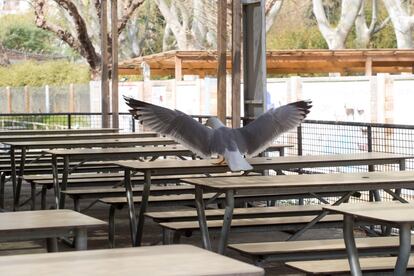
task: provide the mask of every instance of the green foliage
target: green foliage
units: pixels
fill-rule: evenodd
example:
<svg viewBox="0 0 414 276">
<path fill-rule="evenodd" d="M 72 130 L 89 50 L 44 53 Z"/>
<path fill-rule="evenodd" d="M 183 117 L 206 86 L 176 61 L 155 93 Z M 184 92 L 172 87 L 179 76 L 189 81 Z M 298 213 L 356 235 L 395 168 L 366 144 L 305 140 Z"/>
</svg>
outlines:
<svg viewBox="0 0 414 276">
<path fill-rule="evenodd" d="M 16 64 L 6 68 L 0 66 L 0 87 L 9 86 L 15 87 L 28 85 L 29 86 L 56 85 L 60 85 L 72 83 L 87 83 L 90 79 L 90 73 L 87 65 L 71 63 L 67 61 L 34 62 L 30 61 L 27 62 Z"/>
<path fill-rule="evenodd" d="M 5 36 L 2 41 L 5 47 L 11 49 L 15 49 L 32 52 L 43 53 L 51 53 L 52 51 L 51 37 L 50 33 L 48 33 L 34 26 L 27 27 L 25 26 L 13 26 L 7 30 Z"/>
<path fill-rule="evenodd" d="M 274 33 L 273 33 L 267 37 L 267 48 L 270 49 L 318 49 L 322 49 L 327 48 L 327 44 L 316 26 L 311 26 L 307 27 L 299 27 L 295 29 L 288 29 Z"/>
</svg>

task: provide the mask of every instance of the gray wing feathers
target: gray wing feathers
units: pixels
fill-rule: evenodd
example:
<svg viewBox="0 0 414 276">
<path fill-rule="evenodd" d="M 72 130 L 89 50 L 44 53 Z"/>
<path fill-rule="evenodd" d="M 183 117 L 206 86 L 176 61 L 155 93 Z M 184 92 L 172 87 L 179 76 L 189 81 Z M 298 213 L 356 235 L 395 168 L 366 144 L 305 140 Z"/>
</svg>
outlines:
<svg viewBox="0 0 414 276">
<path fill-rule="evenodd" d="M 266 149 L 273 141 L 276 137 L 289 130 L 298 126 L 308 113 L 311 106 L 311 101 L 299 101 L 279 107 L 275 109 L 271 109 L 243 128 L 236 129 L 234 130 L 236 138 L 240 151 L 250 156 L 254 156 Z"/>
<path fill-rule="evenodd" d="M 172 110 L 140 101 L 130 98 L 125 98 L 128 105 L 132 108 L 131 112 L 134 116 L 134 117 L 154 131 L 171 137 L 201 156 L 206 157 L 210 157 L 211 153 L 210 148 L 210 142 L 213 132 L 213 130 L 203 125 L 181 111 L 176 110 Z"/>
</svg>

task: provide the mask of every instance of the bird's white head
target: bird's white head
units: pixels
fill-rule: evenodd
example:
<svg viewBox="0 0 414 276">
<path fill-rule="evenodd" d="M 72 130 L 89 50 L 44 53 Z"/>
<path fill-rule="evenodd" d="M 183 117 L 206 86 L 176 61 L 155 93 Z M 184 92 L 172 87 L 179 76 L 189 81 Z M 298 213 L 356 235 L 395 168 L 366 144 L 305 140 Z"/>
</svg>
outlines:
<svg viewBox="0 0 414 276">
<path fill-rule="evenodd" d="M 207 121 L 205 125 L 214 129 L 217 129 L 221 127 L 225 127 L 225 125 L 216 117 L 210 117 Z"/>
</svg>

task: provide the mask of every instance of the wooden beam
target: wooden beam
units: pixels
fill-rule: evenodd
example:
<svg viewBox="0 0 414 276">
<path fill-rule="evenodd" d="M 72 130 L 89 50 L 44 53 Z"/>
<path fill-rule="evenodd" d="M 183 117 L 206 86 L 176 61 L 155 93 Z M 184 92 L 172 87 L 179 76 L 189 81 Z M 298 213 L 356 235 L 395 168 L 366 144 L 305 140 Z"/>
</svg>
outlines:
<svg viewBox="0 0 414 276">
<path fill-rule="evenodd" d="M 232 7 L 232 106 L 232 127 L 236 128 L 240 127 L 240 113 L 241 97 L 240 93 L 241 87 L 241 38 L 242 34 L 241 21 L 242 11 L 241 0 L 233 0 Z"/>
<path fill-rule="evenodd" d="M 181 81 L 182 79 L 182 60 L 180 58 L 176 57 L 175 58 L 175 78 L 177 81 Z"/>
<path fill-rule="evenodd" d="M 101 77 L 101 94 L 102 124 L 102 128 L 110 128 L 110 119 L 109 115 L 110 109 L 109 87 L 108 64 L 108 55 L 107 34 L 108 30 L 107 29 L 107 0 L 101 0 L 101 54 L 102 58 L 101 71 L 102 76 Z"/>
<path fill-rule="evenodd" d="M 368 76 L 372 76 L 372 59 L 371 57 L 367 57 L 365 64 L 365 75 Z"/>
<path fill-rule="evenodd" d="M 112 128 L 119 128 L 119 100 L 118 85 L 119 81 L 118 66 L 118 27 L 117 29 L 118 21 L 118 9 L 117 4 L 118 0 L 111 0 L 111 17 L 112 49 L 112 72 L 111 76 L 112 84 Z"/>
<path fill-rule="evenodd" d="M 226 124 L 226 108 L 227 104 L 226 99 L 226 75 L 227 45 L 227 1 L 218 1 L 217 5 L 218 5 L 217 35 L 218 57 L 217 82 L 217 116 L 222 122 Z"/>
</svg>

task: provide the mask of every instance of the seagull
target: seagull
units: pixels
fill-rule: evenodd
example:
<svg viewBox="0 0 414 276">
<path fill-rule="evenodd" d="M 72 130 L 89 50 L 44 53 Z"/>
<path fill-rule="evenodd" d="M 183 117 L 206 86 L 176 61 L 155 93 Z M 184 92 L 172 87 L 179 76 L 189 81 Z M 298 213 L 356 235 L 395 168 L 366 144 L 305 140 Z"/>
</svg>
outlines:
<svg viewBox="0 0 414 276">
<path fill-rule="evenodd" d="M 255 156 L 265 150 L 273 141 L 277 137 L 283 133 L 298 126 L 305 118 L 310 111 L 312 101 L 299 101 L 271 109 L 261 115 L 256 119 L 243 127 L 234 129 L 227 127 L 216 117 L 210 117 L 204 126 L 190 116 L 178 110 L 173 110 L 128 97 L 124 97 L 126 104 L 132 108 L 130 111 L 134 118 L 150 128 L 154 131 L 170 137 L 188 148 L 203 158 L 209 158 L 216 153 L 221 157 L 217 165 L 226 162 L 231 171 L 247 171 L 253 169 L 251 165 L 247 162 L 244 156 L 250 157 Z"/>
</svg>

